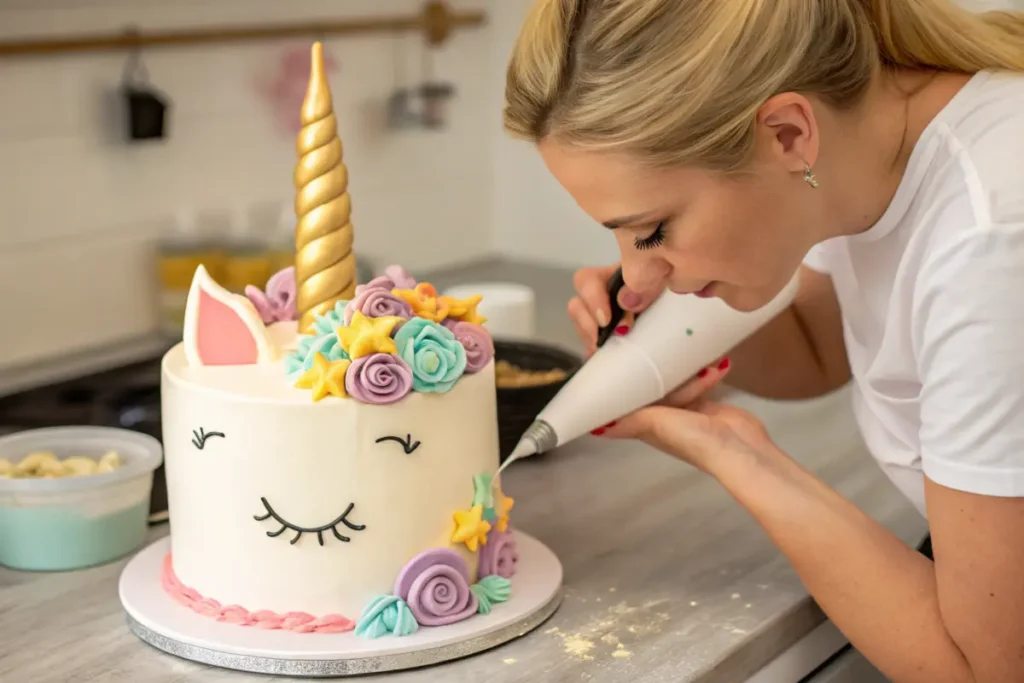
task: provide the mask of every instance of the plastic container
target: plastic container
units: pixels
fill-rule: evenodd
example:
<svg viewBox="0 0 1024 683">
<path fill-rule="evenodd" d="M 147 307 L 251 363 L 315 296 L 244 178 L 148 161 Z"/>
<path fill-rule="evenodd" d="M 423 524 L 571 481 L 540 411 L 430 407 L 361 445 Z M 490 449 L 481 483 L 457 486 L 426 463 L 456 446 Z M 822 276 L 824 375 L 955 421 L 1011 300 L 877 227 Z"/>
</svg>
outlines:
<svg viewBox="0 0 1024 683">
<path fill-rule="evenodd" d="M 97 458 L 114 449 L 124 463 L 109 473 L 51 479 L 24 479 L 0 478 L 0 564 L 14 569 L 36 571 L 65 571 L 103 564 L 130 554 L 142 545 L 147 532 L 153 474 L 162 461 L 162 445 L 150 435 L 115 428 L 84 426 L 68 426 L 25 431 L 0 438 L 0 456 L 16 464 L 32 452 L 47 451 L 62 459 L 75 455 Z"/>
</svg>

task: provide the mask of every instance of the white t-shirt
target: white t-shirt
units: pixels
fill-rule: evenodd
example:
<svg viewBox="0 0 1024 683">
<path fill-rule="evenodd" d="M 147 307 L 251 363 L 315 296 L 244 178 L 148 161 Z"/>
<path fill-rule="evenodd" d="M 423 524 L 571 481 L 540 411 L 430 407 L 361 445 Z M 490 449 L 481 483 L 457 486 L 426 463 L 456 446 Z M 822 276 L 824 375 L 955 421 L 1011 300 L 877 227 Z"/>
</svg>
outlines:
<svg viewBox="0 0 1024 683">
<path fill-rule="evenodd" d="M 854 411 L 867 445 L 895 485 L 925 514 L 924 475 L 941 485 L 962 491 L 1001 497 L 1024 496 L 1024 75 L 984 71 L 973 78 L 929 125 L 913 150 L 904 178 L 883 217 L 865 233 L 825 241 L 809 251 L 805 264 L 832 277 L 842 312 L 845 340 L 854 379 Z M 843 182 L 821 177 L 820 182 Z"/>
</svg>

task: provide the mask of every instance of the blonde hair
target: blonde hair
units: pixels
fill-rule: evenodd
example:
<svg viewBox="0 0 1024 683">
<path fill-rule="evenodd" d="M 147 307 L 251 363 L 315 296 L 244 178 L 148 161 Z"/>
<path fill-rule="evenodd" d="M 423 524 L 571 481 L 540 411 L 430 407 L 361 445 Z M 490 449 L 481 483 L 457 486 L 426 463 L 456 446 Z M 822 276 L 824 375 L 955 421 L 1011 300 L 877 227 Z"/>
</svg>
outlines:
<svg viewBox="0 0 1024 683">
<path fill-rule="evenodd" d="M 855 107 L 880 69 L 898 67 L 972 73 L 986 69 L 1024 70 L 1024 14 L 1007 12 L 972 13 L 947 0 L 536 0 L 522 28 L 507 70 L 504 126 L 512 135 L 537 142 L 550 135 L 570 144 L 629 153 L 655 165 L 695 164 L 719 170 L 741 169 L 752 151 L 755 116 L 762 103 L 781 92 L 804 92 L 839 108 Z"/>
</svg>

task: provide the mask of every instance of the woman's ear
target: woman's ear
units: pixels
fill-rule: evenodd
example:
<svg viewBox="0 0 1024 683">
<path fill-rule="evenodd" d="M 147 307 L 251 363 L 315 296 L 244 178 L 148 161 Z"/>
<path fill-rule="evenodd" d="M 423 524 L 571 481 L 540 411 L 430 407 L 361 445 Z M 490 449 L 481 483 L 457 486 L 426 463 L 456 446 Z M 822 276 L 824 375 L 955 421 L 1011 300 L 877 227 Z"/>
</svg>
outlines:
<svg viewBox="0 0 1024 683">
<path fill-rule="evenodd" d="M 757 125 L 760 130 L 759 140 L 768 141 L 768 154 L 779 162 L 789 171 L 802 173 L 808 166 L 813 167 L 817 159 L 819 148 L 818 128 L 813 108 L 808 98 L 796 93 L 783 93 L 767 100 L 758 111 Z"/>
</svg>

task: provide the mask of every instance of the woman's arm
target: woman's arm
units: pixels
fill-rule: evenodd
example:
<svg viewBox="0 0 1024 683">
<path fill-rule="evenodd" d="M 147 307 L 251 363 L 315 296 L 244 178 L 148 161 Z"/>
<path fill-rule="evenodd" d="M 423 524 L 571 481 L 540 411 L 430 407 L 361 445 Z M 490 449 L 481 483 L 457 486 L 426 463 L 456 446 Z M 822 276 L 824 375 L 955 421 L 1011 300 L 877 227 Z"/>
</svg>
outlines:
<svg viewBox="0 0 1024 683">
<path fill-rule="evenodd" d="M 777 449 L 773 454 L 736 458 L 716 458 L 711 472 L 755 518 L 790 561 L 815 600 L 855 647 L 896 683 L 1008 683 L 1024 680 L 1024 499 L 992 498 L 957 492 L 928 482 L 928 507 L 935 552 L 940 569 Z"/>
<path fill-rule="evenodd" d="M 786 400 L 812 398 L 826 394 L 845 385 L 851 377 L 844 343 L 839 305 L 830 277 L 804 266 L 801 271 L 800 287 L 792 305 L 771 322 L 730 352 L 731 370 L 725 383 L 760 397 Z"/>
</svg>

